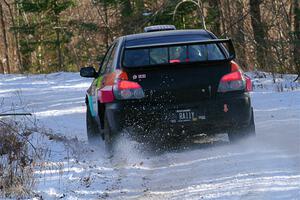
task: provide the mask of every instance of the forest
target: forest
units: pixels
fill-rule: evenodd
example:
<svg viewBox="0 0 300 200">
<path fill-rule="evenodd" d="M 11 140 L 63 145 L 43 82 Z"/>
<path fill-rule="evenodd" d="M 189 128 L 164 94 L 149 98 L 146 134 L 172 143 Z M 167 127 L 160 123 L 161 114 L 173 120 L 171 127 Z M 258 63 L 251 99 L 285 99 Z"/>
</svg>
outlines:
<svg viewBox="0 0 300 200">
<path fill-rule="evenodd" d="M 300 199 L 300 11 L 300 0 L 0 0 L 0 199 L 32 199 L 36 200 L 51 199 L 182 199 L 231 200 L 242 199 L 283 200 Z M 143 37 L 140 41 L 129 42 L 111 46 L 117 37 L 145 32 L 143 28 L 155 25 L 174 25 L 178 29 L 206 29 L 222 40 L 214 41 L 199 41 L 195 35 L 205 31 L 181 31 L 180 33 L 192 32 L 197 41 L 185 41 L 188 35 L 167 33 L 164 38 Z M 229 41 L 228 56 L 220 44 Z M 232 42 L 236 53 L 235 63 L 231 52 Z M 110 46 L 109 54 L 105 55 Z"/>
<path fill-rule="evenodd" d="M 245 71 L 258 70 L 275 73 L 289 73 L 300 74 L 300 0 L 0 0 L 0 73 L 47 73 L 61 71 L 78 71 L 81 67 L 90 65 L 97 66 L 105 53 L 111 42 L 119 36 L 143 32 L 143 27 L 160 24 L 173 24 L 179 29 L 206 29 L 212 32 L 219 38 L 232 38 L 237 54 L 237 61 Z"/>
</svg>

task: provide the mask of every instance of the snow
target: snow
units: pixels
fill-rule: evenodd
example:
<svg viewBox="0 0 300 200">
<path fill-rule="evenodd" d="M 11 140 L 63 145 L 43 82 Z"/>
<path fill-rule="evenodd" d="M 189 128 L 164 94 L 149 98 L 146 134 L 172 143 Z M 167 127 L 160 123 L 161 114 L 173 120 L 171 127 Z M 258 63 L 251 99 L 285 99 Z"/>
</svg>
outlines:
<svg viewBox="0 0 300 200">
<path fill-rule="evenodd" d="M 35 173 L 36 179 L 35 191 L 45 199 L 196 199 L 265 199 L 269 200 L 278 199 L 300 199 L 300 84 L 292 82 L 294 75 L 285 75 L 276 77 L 276 83 L 272 83 L 272 75 L 265 73 L 247 73 L 254 79 L 254 91 L 252 96 L 257 134 L 256 138 L 243 141 L 237 144 L 229 144 L 227 135 L 220 135 L 210 142 L 202 143 L 194 143 L 177 150 L 156 153 L 145 149 L 143 145 L 124 137 L 119 140 L 116 149 L 116 156 L 110 157 L 105 151 L 103 142 L 99 142 L 99 146 L 91 146 L 86 143 L 85 122 L 85 105 L 84 100 L 85 92 L 92 80 L 81 78 L 78 73 L 66 73 L 62 72 L 45 75 L 0 75 L 0 113 L 11 112 L 32 112 L 39 125 L 59 138 L 52 139 L 48 136 L 36 133 L 32 136 L 33 145 L 39 145 L 48 150 L 45 162 L 38 163 Z M 258 78 L 259 74 L 267 77 Z"/>
</svg>

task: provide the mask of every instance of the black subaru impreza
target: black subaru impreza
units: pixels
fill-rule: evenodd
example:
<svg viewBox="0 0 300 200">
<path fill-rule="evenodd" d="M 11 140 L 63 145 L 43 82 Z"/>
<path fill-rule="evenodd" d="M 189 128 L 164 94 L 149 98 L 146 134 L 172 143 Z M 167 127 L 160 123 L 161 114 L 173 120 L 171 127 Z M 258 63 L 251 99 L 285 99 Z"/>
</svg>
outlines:
<svg viewBox="0 0 300 200">
<path fill-rule="evenodd" d="M 176 30 L 174 26 L 164 25 L 145 28 L 145 33 L 124 36 L 115 40 L 108 50 L 98 70 L 92 67 L 81 68 L 80 76 L 94 78 L 93 82 L 87 91 L 85 100 L 87 108 L 86 115 L 88 141 L 93 141 L 95 137 L 102 136 L 108 146 L 111 146 L 117 136 L 125 129 L 130 128 L 132 136 L 151 136 L 155 140 L 160 140 L 166 136 L 188 137 L 201 133 L 212 134 L 227 133 L 231 142 L 246 137 L 255 135 L 254 116 L 249 93 L 252 89 L 251 80 L 243 72 L 239 66 L 234 60 L 235 56 L 233 45 L 230 39 L 219 39 L 212 33 L 206 30 Z M 151 133 L 154 129 L 159 130 L 160 134 Z"/>
</svg>

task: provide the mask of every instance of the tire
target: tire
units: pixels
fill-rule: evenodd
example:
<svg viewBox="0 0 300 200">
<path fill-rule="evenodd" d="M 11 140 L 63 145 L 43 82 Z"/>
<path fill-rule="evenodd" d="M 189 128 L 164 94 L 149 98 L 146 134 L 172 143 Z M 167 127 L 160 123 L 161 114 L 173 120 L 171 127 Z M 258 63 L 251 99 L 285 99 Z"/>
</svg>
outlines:
<svg viewBox="0 0 300 200">
<path fill-rule="evenodd" d="M 245 127 L 241 127 L 234 130 L 229 131 L 228 135 L 229 139 L 230 142 L 233 143 L 237 142 L 243 139 L 251 137 L 255 137 L 256 134 L 255 127 L 254 119 L 253 108 L 251 112 L 251 117 L 249 125 Z"/>
<path fill-rule="evenodd" d="M 93 117 L 92 116 L 90 111 L 89 106 L 87 106 L 86 115 L 86 122 L 87 134 L 88 142 L 93 144 L 99 140 L 101 135 L 97 124 Z"/>
</svg>

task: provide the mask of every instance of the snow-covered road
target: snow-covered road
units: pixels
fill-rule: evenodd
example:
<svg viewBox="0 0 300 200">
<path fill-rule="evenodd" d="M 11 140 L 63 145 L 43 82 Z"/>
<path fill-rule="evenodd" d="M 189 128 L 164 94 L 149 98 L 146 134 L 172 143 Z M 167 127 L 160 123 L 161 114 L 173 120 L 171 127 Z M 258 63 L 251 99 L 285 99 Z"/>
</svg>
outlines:
<svg viewBox="0 0 300 200">
<path fill-rule="evenodd" d="M 102 142 L 96 147 L 86 145 L 85 124 L 85 110 L 84 99 L 85 91 L 92 80 L 80 78 L 78 73 L 54 73 L 56 74 L 27 76 L 21 75 L 0 75 L 0 113 L 15 111 L 27 111 L 32 112 L 41 125 L 52 130 L 55 134 L 67 136 L 67 141 L 61 142 L 44 138 L 40 142 L 52 152 L 45 167 L 36 171 L 37 182 L 35 190 L 46 199 L 148 199 L 250 199 L 276 199 L 281 200 L 300 199 L 300 90 L 276 92 L 269 79 L 262 79 L 265 88 L 255 90 L 252 95 L 257 133 L 257 137 L 234 145 L 229 145 L 226 135 L 221 137 L 217 142 L 210 144 L 193 144 L 190 148 L 156 154 L 145 151 L 141 145 L 125 138 L 120 140 L 116 148 L 117 155 L 110 159 L 105 152 Z"/>
</svg>

